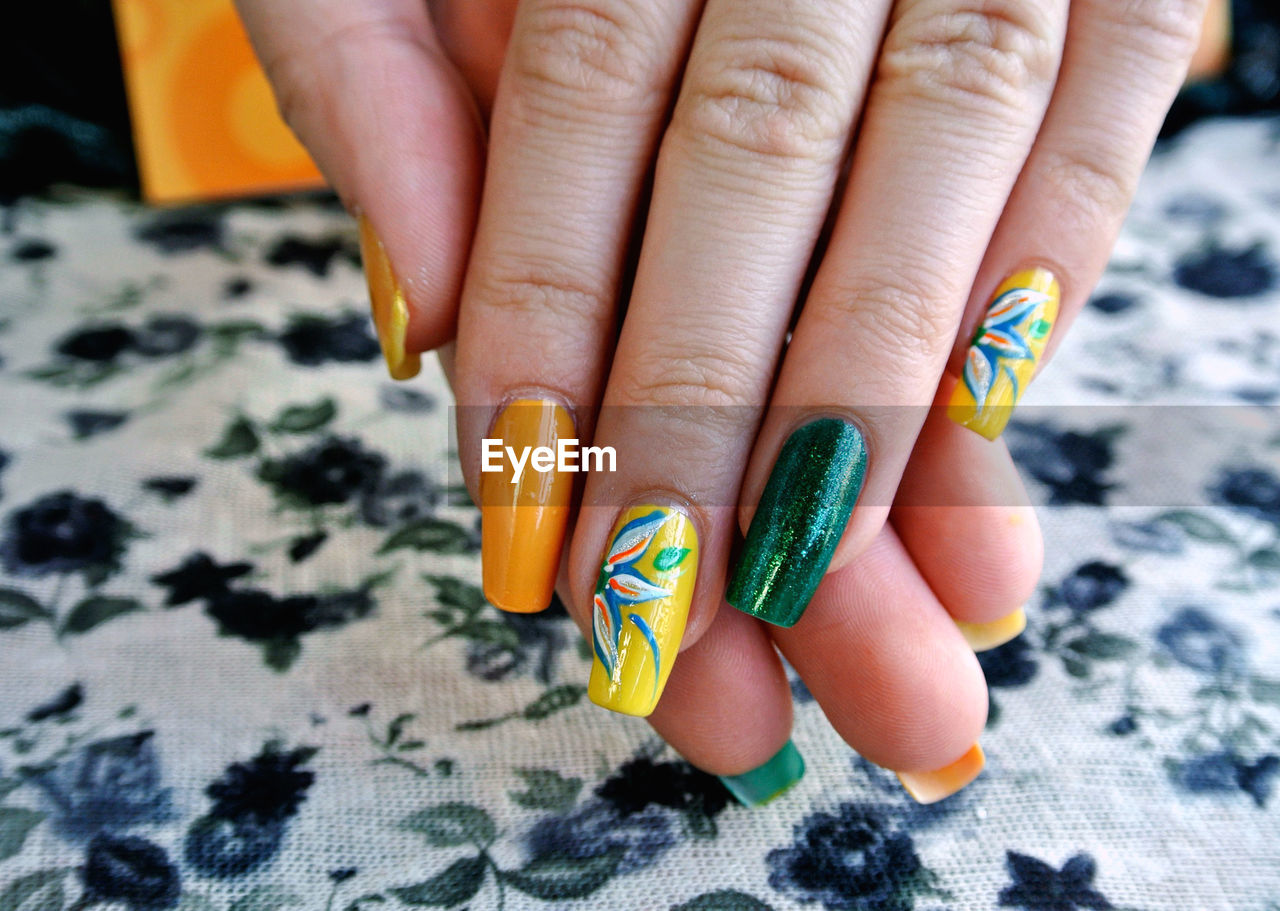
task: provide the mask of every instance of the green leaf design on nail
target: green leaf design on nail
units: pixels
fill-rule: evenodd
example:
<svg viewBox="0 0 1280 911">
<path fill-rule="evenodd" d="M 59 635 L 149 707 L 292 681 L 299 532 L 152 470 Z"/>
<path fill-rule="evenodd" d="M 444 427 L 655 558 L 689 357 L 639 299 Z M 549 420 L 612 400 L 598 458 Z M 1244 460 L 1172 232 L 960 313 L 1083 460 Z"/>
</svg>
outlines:
<svg viewBox="0 0 1280 911">
<path fill-rule="evenodd" d="M 1051 327 L 1050 322 L 1042 318 L 1036 320 L 1029 326 L 1027 335 L 1031 338 L 1037 340 L 1046 337 Z"/>
<path fill-rule="evenodd" d="M 675 546 L 663 548 L 655 557 L 653 563 L 655 570 L 662 572 L 669 571 L 679 566 L 690 552 L 690 548 Z"/>
</svg>

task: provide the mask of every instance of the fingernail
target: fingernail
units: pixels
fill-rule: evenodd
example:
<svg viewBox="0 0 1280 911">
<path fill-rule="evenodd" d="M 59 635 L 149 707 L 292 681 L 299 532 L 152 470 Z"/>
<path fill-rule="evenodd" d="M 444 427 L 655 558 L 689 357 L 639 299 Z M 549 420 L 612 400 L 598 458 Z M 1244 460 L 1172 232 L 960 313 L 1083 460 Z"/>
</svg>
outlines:
<svg viewBox="0 0 1280 911">
<path fill-rule="evenodd" d="M 961 621 L 956 621 L 957 626 L 973 651 L 980 652 L 996 648 L 1019 636 L 1026 629 L 1026 615 L 1024 610 L 1020 608 L 1006 616 L 994 621 L 983 623 L 972 623 Z"/>
<path fill-rule="evenodd" d="M 737 609 L 778 626 L 790 627 L 800 619 L 828 566 L 862 486 L 867 462 L 866 449 L 861 431 L 847 421 L 825 417 L 798 428 L 784 443 L 764 490 L 727 589 L 726 600 Z"/>
<path fill-rule="evenodd" d="M 1012 411 L 1034 374 L 1037 363 L 1046 345 L 1059 309 L 1060 288 L 1052 273 L 1042 267 L 1015 272 L 997 288 L 967 353 L 961 380 L 955 386 L 947 411 L 951 419 L 989 439 L 996 439 L 1006 426 Z"/>
<path fill-rule="evenodd" d="M 748 807 L 757 807 L 766 804 L 785 793 L 801 780 L 806 769 L 802 756 L 792 741 L 788 740 L 786 744 L 769 760 L 757 768 L 737 776 L 719 776 L 720 781 L 740 803 Z"/>
<path fill-rule="evenodd" d="M 985 764 L 985 755 L 980 745 L 975 743 L 963 756 L 943 768 L 929 772 L 909 772 L 897 773 L 898 778 L 909 795 L 920 804 L 931 804 L 953 795 L 971 783 L 981 772 Z"/>
<path fill-rule="evenodd" d="M 384 247 L 367 218 L 361 214 L 359 218 L 361 253 L 371 301 L 374 324 L 391 378 L 404 381 L 416 376 L 420 369 L 420 355 L 405 352 L 405 341 L 409 318 L 407 299 L 393 271 Z"/>
<path fill-rule="evenodd" d="M 482 557 L 483 588 L 488 601 L 503 610 L 522 613 L 538 612 L 550 605 L 560 564 L 572 488 L 572 475 L 555 469 L 540 472 L 533 468 L 529 454 L 535 447 L 548 447 L 555 452 L 558 440 L 574 438 L 573 420 L 565 408 L 551 401 L 524 399 L 508 404 L 495 421 L 488 438 L 500 439 L 502 447 L 509 447 L 522 458 L 522 469 L 517 478 L 510 458 L 502 457 L 500 471 L 481 471 Z"/>
<path fill-rule="evenodd" d="M 686 624 L 697 573 L 698 544 L 695 526 L 682 512 L 667 506 L 643 505 L 624 510 L 610 535 L 593 597 L 592 618 L 593 661 L 588 690 L 589 698 L 599 706 L 628 715 L 647 716 L 655 709 L 677 655 Z"/>
</svg>

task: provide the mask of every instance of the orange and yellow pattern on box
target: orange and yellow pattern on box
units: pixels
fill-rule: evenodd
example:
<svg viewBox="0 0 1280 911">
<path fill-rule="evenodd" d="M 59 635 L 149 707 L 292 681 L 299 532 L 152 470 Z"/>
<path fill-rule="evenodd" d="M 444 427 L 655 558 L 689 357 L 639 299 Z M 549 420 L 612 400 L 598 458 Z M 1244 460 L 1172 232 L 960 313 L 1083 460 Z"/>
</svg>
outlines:
<svg viewBox="0 0 1280 911">
<path fill-rule="evenodd" d="M 230 0 L 113 0 L 144 197 L 151 202 L 173 202 L 321 187 L 324 181 L 305 151 L 280 118 L 268 84 Z"/>
</svg>

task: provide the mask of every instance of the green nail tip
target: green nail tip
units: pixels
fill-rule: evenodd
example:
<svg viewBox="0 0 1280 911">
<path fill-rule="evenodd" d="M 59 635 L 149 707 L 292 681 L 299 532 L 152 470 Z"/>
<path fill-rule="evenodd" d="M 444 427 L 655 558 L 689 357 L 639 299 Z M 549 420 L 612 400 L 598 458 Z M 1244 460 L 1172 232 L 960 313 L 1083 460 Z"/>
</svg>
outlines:
<svg viewBox="0 0 1280 911">
<path fill-rule="evenodd" d="M 780 796 L 801 780 L 805 771 L 803 758 L 793 742 L 789 740 L 778 753 L 765 763 L 757 768 L 737 776 L 721 776 L 720 780 L 739 802 L 748 807 L 758 807 Z"/>
<path fill-rule="evenodd" d="M 790 627 L 800 619 L 826 571 L 862 487 L 868 461 L 862 433 L 850 422 L 825 417 L 798 428 L 784 443 L 757 508 L 727 590 L 726 600 L 739 610 L 778 626 Z"/>
</svg>

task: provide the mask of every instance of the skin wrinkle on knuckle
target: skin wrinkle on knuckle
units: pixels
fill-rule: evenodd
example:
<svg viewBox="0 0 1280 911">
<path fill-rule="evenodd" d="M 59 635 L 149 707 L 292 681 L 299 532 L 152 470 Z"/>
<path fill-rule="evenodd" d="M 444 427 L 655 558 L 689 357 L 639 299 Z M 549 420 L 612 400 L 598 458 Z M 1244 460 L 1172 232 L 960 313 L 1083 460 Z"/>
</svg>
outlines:
<svg viewBox="0 0 1280 911">
<path fill-rule="evenodd" d="M 1087 0 L 1082 5 L 1082 15 L 1106 24 L 1116 43 L 1146 58 L 1183 66 L 1190 59 L 1199 41 L 1207 0 Z"/>
<path fill-rule="evenodd" d="M 966 108 L 994 108 L 998 115 L 1024 110 L 1029 96 L 1048 89 L 1056 78 L 1060 49 L 1046 4 L 968 0 L 958 4 L 951 0 L 918 0 L 891 26 L 884 42 L 877 77 L 882 84 L 916 97 L 964 104 Z"/>
<path fill-rule="evenodd" d="M 1046 198 L 1054 200 L 1063 211 L 1065 221 L 1083 226 L 1108 223 L 1124 214 L 1128 209 L 1140 171 L 1130 165 L 1111 146 L 1075 146 L 1064 149 L 1044 150 L 1039 166 L 1050 190 Z"/>
<path fill-rule="evenodd" d="M 673 131 L 694 147 L 710 144 L 736 158 L 745 153 L 753 158 L 789 162 L 821 162 L 838 155 L 846 140 L 853 113 L 845 82 L 826 42 L 797 28 L 792 35 L 772 38 L 757 36 L 719 39 L 688 83 L 677 105 L 672 124 Z"/>
<path fill-rule="evenodd" d="M 613 313 L 613 302 L 605 290 L 606 283 L 562 266 L 523 262 L 491 268 L 477 291 L 477 299 L 495 310 L 508 312 L 512 318 L 535 317 L 540 323 L 559 322 L 581 327 L 608 323 Z"/>
<path fill-rule="evenodd" d="M 659 45 L 656 26 L 644 21 L 637 6 L 613 0 L 542 0 L 531 5 L 526 19 L 520 25 L 520 41 L 513 42 L 510 53 L 514 83 L 526 94 L 545 99 L 563 113 L 582 111 L 625 115 L 651 106 L 669 80 L 667 54 Z"/>
<path fill-rule="evenodd" d="M 698 417 L 717 424 L 717 409 L 730 409 L 755 404 L 753 393 L 759 394 L 761 384 L 754 376 L 758 371 L 749 355 L 731 356 L 726 348 L 703 344 L 696 346 L 685 344 L 678 355 L 664 348 L 633 355 L 627 367 L 625 389 L 628 404 L 643 406 L 685 406 L 708 410 Z M 726 421 L 732 420 L 732 415 L 723 415 Z"/>
</svg>

